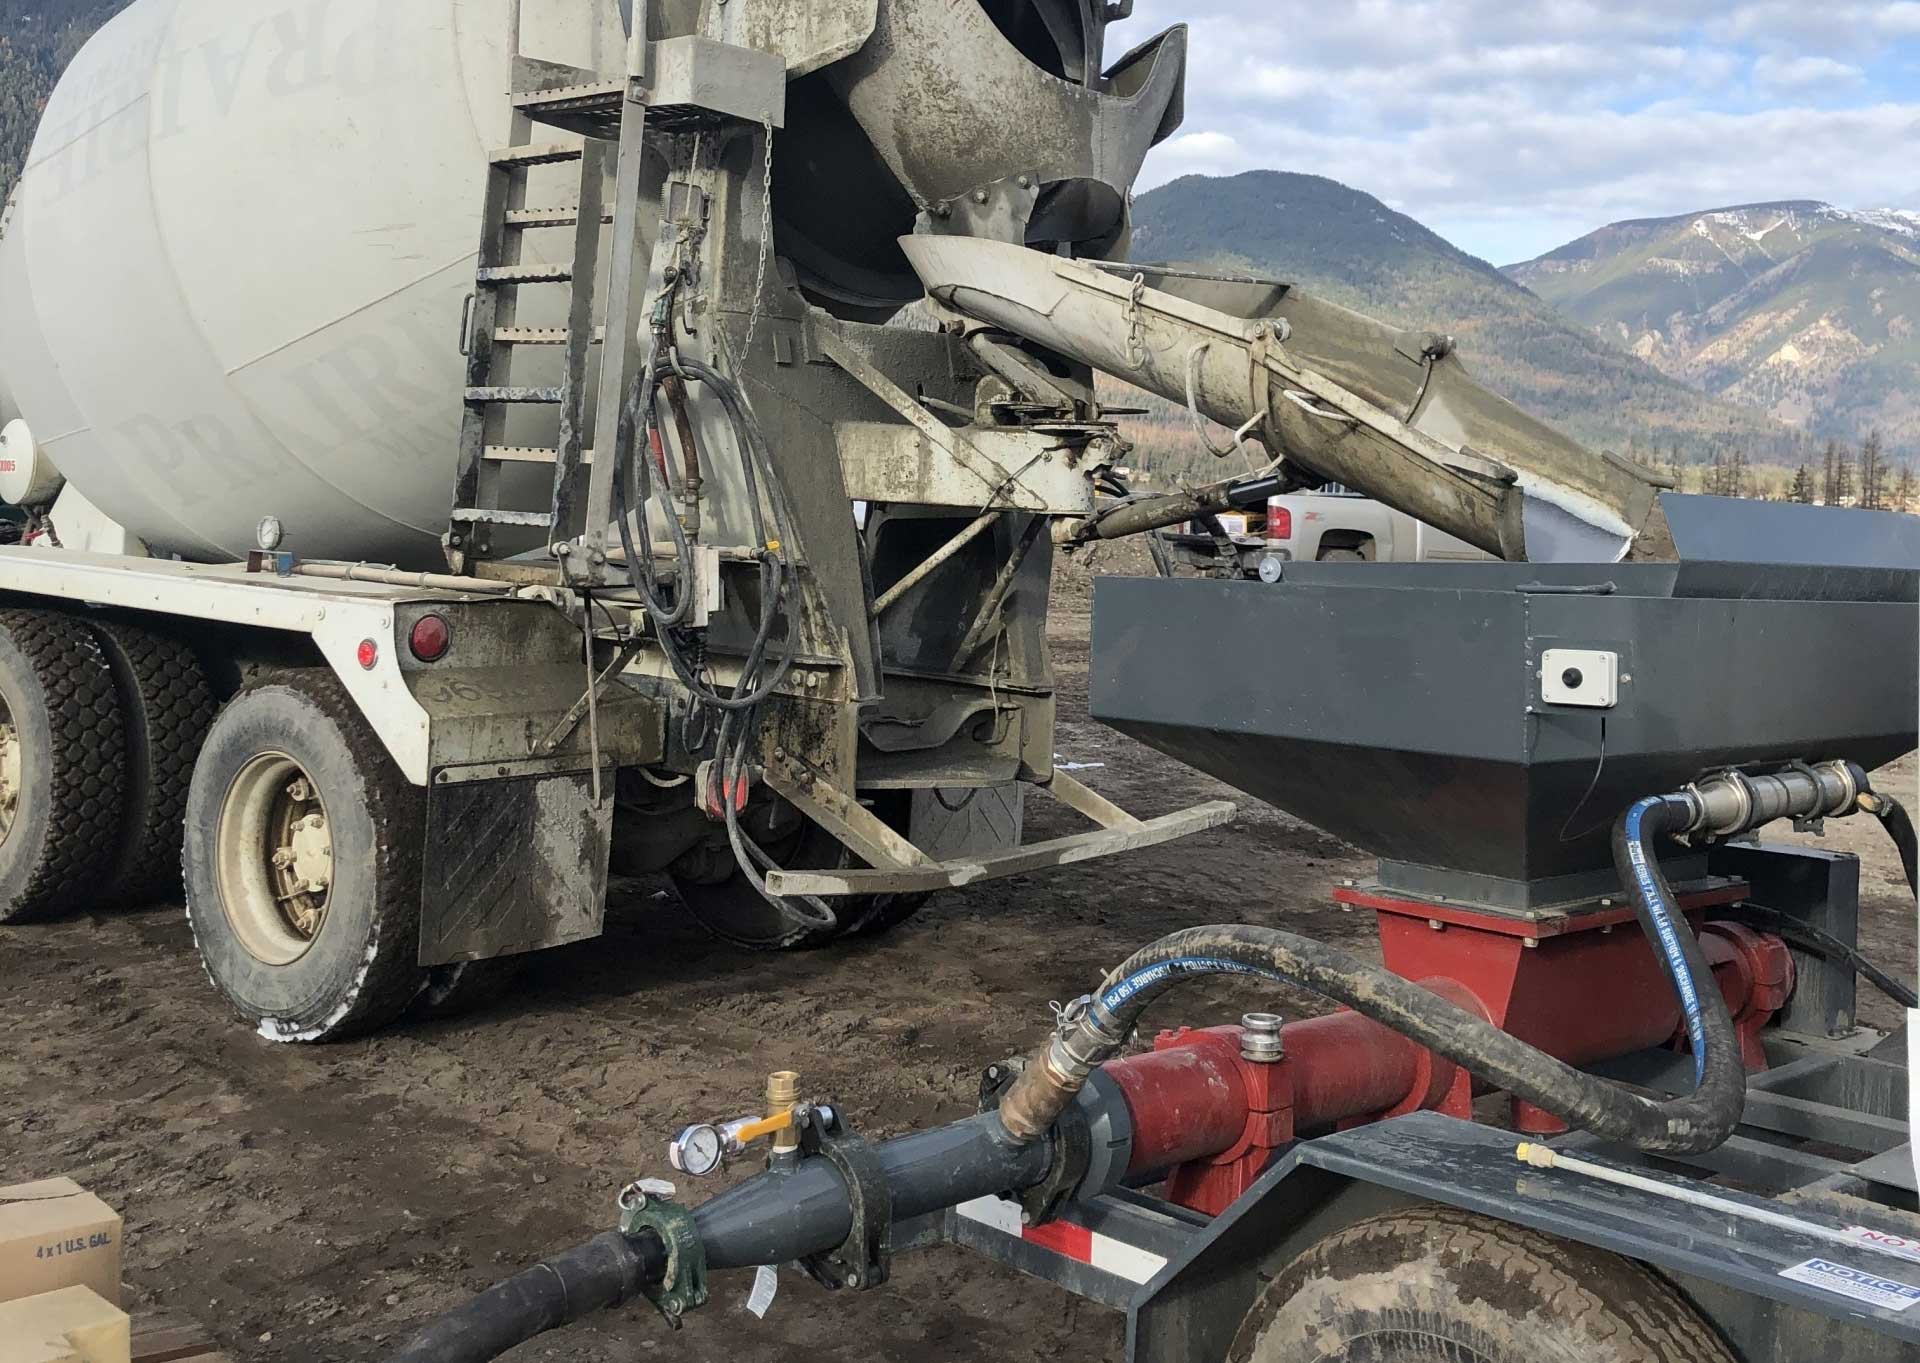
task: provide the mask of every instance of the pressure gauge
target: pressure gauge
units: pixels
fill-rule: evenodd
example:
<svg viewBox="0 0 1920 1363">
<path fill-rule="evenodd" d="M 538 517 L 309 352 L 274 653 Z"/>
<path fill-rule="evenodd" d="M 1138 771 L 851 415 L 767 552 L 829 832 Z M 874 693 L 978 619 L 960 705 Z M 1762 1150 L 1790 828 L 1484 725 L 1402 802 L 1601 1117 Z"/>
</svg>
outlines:
<svg viewBox="0 0 1920 1363">
<path fill-rule="evenodd" d="M 278 550 L 284 541 L 284 528 L 282 522 L 276 517 L 270 515 L 261 519 L 256 528 L 256 542 L 259 549 L 266 553 L 272 553 Z"/>
<path fill-rule="evenodd" d="M 717 1171 L 724 1161 L 725 1144 L 719 1129 L 711 1123 L 691 1125 L 679 1133 L 670 1144 L 669 1157 L 672 1168 L 695 1177 L 705 1177 Z"/>
</svg>

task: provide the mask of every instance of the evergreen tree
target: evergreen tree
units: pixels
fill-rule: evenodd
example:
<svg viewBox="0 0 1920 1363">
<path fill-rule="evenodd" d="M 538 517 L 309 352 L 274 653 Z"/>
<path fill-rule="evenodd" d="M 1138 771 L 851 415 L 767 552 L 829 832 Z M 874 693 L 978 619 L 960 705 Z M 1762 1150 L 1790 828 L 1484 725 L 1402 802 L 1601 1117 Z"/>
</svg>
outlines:
<svg viewBox="0 0 1920 1363">
<path fill-rule="evenodd" d="M 1892 509 L 1900 511 L 1911 511 L 1916 494 L 1916 480 L 1915 473 L 1911 465 L 1903 460 L 1898 465 L 1891 502 Z"/>
<path fill-rule="evenodd" d="M 1795 472 L 1789 493 L 1789 500 L 1802 504 L 1811 504 L 1815 500 L 1813 477 L 1807 464 L 1802 461 Z"/>
<path fill-rule="evenodd" d="M 1870 433 L 1862 443 L 1858 454 L 1859 482 L 1858 505 L 1864 508 L 1881 509 L 1885 503 L 1885 482 L 1887 472 L 1883 438 L 1877 429 Z"/>
<path fill-rule="evenodd" d="M 1834 496 L 1828 501 L 1829 505 L 1846 505 L 1850 503 L 1854 493 L 1853 476 L 1854 463 L 1843 452 L 1839 452 L 1834 474 Z"/>
<path fill-rule="evenodd" d="M 1820 499 L 1823 505 L 1834 506 L 1841 504 L 1841 470 L 1845 462 L 1838 440 L 1828 439 L 1822 455 L 1823 467 Z"/>
</svg>

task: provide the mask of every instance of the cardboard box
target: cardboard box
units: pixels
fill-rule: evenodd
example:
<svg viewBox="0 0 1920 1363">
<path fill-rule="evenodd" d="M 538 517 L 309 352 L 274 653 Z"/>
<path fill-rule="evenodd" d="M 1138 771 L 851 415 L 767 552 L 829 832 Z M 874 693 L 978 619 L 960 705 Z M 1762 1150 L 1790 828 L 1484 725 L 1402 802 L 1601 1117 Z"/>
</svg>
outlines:
<svg viewBox="0 0 1920 1363">
<path fill-rule="evenodd" d="M 71 1180 L 63 1178 L 0 1188 L 0 1303 L 20 1299 L 74 1286 L 86 1286 L 111 1305 L 120 1305 L 122 1217 Z"/>
<path fill-rule="evenodd" d="M 0 1363 L 131 1363 L 131 1334 L 129 1317 L 88 1288 L 76 1286 L 29 1298 L 0 1304 Z"/>
</svg>

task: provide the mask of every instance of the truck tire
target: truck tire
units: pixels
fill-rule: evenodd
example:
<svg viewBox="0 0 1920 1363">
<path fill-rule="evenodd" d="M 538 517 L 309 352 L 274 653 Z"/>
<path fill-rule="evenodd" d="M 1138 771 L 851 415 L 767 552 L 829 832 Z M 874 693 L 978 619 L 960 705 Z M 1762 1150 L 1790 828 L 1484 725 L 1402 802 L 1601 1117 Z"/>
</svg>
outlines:
<svg viewBox="0 0 1920 1363">
<path fill-rule="evenodd" d="M 108 902 L 132 907 L 179 895 L 184 815 L 194 766 L 217 709 L 212 689 L 194 653 L 180 640 L 128 622 L 102 619 L 90 621 L 112 669 L 123 727 L 126 764 L 125 811 L 120 850 L 110 888 L 101 896 Z"/>
<path fill-rule="evenodd" d="M 1369 561 L 1367 556 L 1362 550 L 1351 548 L 1329 548 L 1319 551 L 1318 562 L 1364 562 Z"/>
<path fill-rule="evenodd" d="M 111 872 L 119 849 L 126 776 L 124 737 L 111 667 L 97 637 L 80 621 L 47 611 L 0 610 L 0 924 L 48 919 L 95 900 Z"/>
<path fill-rule="evenodd" d="M 849 935 L 877 935 L 903 923 L 928 901 L 930 895 L 862 895 L 827 900 L 841 916 L 837 927 L 825 928 L 798 924 L 765 901 L 737 870 L 718 878 L 686 874 L 683 861 L 668 873 L 675 891 L 692 916 L 716 937 L 748 951 L 785 951 L 819 949 Z M 810 821 L 786 845 L 765 850 L 786 869 L 841 869 L 858 864 L 844 845 Z M 904 830 L 908 811 L 904 805 L 877 810 L 894 828 Z M 702 865 L 731 865 L 730 850 L 722 863 L 704 854 L 698 859 Z"/>
<path fill-rule="evenodd" d="M 417 961 L 425 798 L 399 771 L 336 678 L 318 669 L 279 674 L 242 691 L 216 719 L 196 765 L 187 807 L 184 867 L 188 917 L 210 980 L 239 1016 L 272 1042 L 325 1042 L 376 1029 L 400 1017 L 422 988 Z"/>
<path fill-rule="evenodd" d="M 1416 1208 L 1364 1220 L 1319 1242 L 1273 1279 L 1245 1318 L 1228 1357 L 1235 1363 L 1739 1363 L 1719 1337 L 1675 1289 L 1646 1269 L 1616 1256 L 1455 1209 L 1435 1206 Z"/>
</svg>

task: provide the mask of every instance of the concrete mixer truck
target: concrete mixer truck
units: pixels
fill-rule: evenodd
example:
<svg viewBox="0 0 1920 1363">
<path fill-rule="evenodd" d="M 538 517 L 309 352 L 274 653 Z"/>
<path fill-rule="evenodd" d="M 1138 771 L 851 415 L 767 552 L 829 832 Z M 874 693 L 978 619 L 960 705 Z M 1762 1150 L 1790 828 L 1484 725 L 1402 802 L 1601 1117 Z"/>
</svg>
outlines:
<svg viewBox="0 0 1920 1363">
<path fill-rule="evenodd" d="M 1115 58 L 1107 34 L 1132 6 L 1079 0 L 270 0 L 135 0 L 82 51 L 52 97 L 0 235 L 0 495 L 29 517 L 25 544 L 0 551 L 0 924 L 184 892 L 211 983 L 265 1038 L 318 1042 L 485 996 L 522 954 L 599 933 L 609 872 L 668 874 L 693 915 L 731 943 L 780 950 L 888 928 L 942 888 L 1145 848 L 1226 821 L 1221 802 L 1138 819 L 1054 768 L 1055 693 L 1043 620 L 1056 550 L 1224 510 L 1239 482 L 1139 498 L 1115 483 L 1127 445 L 1095 394 L 1096 370 L 1181 401 L 1215 445 L 1264 450 L 1263 487 L 1351 486 L 1506 559 L 1662 558 L 1672 549 L 1651 474 L 1581 448 L 1473 384 L 1447 336 L 1397 331 L 1277 283 L 1127 262 L 1129 190 L 1149 150 L 1181 122 L 1186 32 L 1176 27 Z M 1025 843 L 1022 795 L 1039 788 L 1088 820 L 1090 831 Z"/>
</svg>

